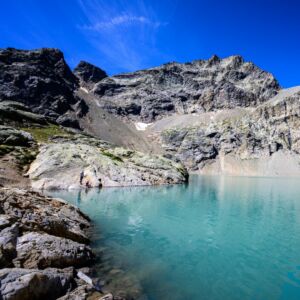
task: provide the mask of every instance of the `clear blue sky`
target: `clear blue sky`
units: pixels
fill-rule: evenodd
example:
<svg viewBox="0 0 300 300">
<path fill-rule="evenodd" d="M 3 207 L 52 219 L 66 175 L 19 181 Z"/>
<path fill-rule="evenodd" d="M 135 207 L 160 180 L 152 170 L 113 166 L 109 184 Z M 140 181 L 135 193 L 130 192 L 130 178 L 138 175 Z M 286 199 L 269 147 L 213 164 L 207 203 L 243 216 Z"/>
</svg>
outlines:
<svg viewBox="0 0 300 300">
<path fill-rule="evenodd" d="M 252 61 L 264 69 L 273 73 L 284 87 L 300 85 L 300 0 L 157 0 L 15 0 L 9 0 L 1 2 L 0 21 L 0 47 L 13 47 L 27 49 L 43 47 L 59 47 L 65 54 L 67 61 L 72 68 L 81 60 L 86 60 L 102 68 L 111 74 L 151 67 L 170 61 L 184 62 L 209 57 L 213 54 L 223 57 L 239 53 L 247 60 Z"/>
</svg>

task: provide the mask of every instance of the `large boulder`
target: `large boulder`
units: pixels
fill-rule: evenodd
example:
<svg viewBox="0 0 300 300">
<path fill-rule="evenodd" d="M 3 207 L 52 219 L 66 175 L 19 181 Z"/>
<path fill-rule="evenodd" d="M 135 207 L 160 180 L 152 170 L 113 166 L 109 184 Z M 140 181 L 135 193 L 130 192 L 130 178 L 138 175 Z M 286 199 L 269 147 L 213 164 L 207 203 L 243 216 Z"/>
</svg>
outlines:
<svg viewBox="0 0 300 300">
<path fill-rule="evenodd" d="M 49 234 L 70 239 L 82 243 L 88 242 L 87 232 L 86 232 L 90 225 L 89 222 L 89 218 L 82 213 L 78 208 L 69 204 L 62 200 L 46 197 L 36 192 L 16 189 L 10 189 L 0 188 L 0 212 L 18 220 L 21 231 L 43 231 Z"/>
<path fill-rule="evenodd" d="M 38 300 L 42 299 L 47 300 L 54 300 L 71 290 L 75 285 L 72 272 L 68 270 L 47 269 L 45 270 L 35 270 L 16 268 L 11 269 L 8 268 L 0 270 L 0 298 L 4 300 Z"/>
<path fill-rule="evenodd" d="M 0 268 L 6 267 L 10 267 L 12 265 L 12 261 L 16 256 L 16 248 L 17 240 L 19 232 L 17 224 L 14 224 L 9 227 L 3 228 L 0 232 Z"/>
<path fill-rule="evenodd" d="M 46 234 L 42 234 L 35 232 L 29 232 L 18 238 L 16 249 L 17 253 L 17 258 L 13 260 L 16 266 L 31 269 L 44 269 L 49 267 L 62 268 L 71 266 L 74 267 L 80 267 L 89 265 L 92 261 L 94 257 L 90 248 L 86 245 L 75 242 L 71 240 Z"/>
<path fill-rule="evenodd" d="M 22 146 L 28 146 L 33 142 L 33 138 L 32 137 L 29 133 L 22 130 L 19 130 L 12 127 L 0 125 L 0 145 Z"/>
<path fill-rule="evenodd" d="M 187 181 L 188 174 L 182 164 L 174 162 L 161 156 L 153 155 L 147 155 L 134 151 L 121 148 L 103 149 L 87 144 L 77 144 L 69 142 L 50 144 L 41 147 L 40 152 L 28 171 L 33 187 L 39 189 L 64 189 L 88 187 L 111 186 L 128 186 L 147 185 L 170 184 L 183 183 Z M 83 173 L 82 183 L 80 181 L 80 174 Z"/>
</svg>

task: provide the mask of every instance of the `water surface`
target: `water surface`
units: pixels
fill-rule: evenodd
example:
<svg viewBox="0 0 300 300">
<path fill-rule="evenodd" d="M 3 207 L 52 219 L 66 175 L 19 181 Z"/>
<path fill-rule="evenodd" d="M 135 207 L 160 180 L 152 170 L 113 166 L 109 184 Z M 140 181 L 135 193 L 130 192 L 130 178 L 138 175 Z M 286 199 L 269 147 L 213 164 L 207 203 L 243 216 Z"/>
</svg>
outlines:
<svg viewBox="0 0 300 300">
<path fill-rule="evenodd" d="M 127 273 L 134 275 L 140 283 L 148 299 L 172 299 L 176 300 L 187 299 L 231 300 L 238 299 L 289 299 L 300 299 L 300 179 L 288 179 L 219 177 L 208 177 L 192 176 L 189 185 L 162 186 L 157 187 L 109 188 L 100 190 L 61 192 L 52 193 L 55 197 L 60 197 L 78 206 L 91 217 L 95 224 L 95 239 L 93 247 L 109 251 L 112 261 Z"/>
</svg>

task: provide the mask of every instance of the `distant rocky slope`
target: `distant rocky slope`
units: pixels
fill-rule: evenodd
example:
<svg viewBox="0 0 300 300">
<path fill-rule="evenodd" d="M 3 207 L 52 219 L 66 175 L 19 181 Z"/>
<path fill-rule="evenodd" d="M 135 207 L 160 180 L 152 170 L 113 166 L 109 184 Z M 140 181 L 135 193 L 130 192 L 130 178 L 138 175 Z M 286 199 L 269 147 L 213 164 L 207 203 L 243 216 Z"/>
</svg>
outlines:
<svg viewBox="0 0 300 300">
<path fill-rule="evenodd" d="M 94 86 L 93 92 L 101 97 L 99 103 L 102 108 L 116 115 L 133 120 L 140 120 L 144 122 L 150 122 L 175 113 L 179 114 L 200 113 L 222 109 L 229 109 L 239 107 L 246 107 L 258 105 L 275 96 L 279 89 L 279 84 L 271 74 L 261 70 L 252 63 L 246 62 L 239 56 L 234 56 L 223 59 L 214 56 L 208 60 L 200 60 L 185 64 L 171 63 L 141 71 L 113 76 L 102 80 Z"/>
<path fill-rule="evenodd" d="M 300 136 L 299 128 L 300 120 L 300 87 L 280 91 L 278 95 L 255 108 L 224 111 L 206 114 L 192 118 L 187 123 L 183 118 L 180 126 L 177 125 L 179 120 L 168 120 L 168 124 L 155 124 L 161 131 L 157 132 L 157 137 L 163 145 L 165 151 L 183 161 L 190 170 L 197 170 L 205 174 L 249 175 L 258 176 L 300 176 L 300 158 L 299 154 Z"/>
</svg>

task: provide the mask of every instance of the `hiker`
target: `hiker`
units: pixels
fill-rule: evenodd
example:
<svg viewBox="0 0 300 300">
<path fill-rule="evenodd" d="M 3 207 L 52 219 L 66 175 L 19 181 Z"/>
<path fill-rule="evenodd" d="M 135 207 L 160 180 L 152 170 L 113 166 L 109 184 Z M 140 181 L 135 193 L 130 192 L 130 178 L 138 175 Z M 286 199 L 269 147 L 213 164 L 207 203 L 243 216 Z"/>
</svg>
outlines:
<svg viewBox="0 0 300 300">
<path fill-rule="evenodd" d="M 82 183 L 84 176 L 84 171 L 82 170 L 80 174 L 80 185 L 82 185 Z"/>
<path fill-rule="evenodd" d="M 91 186 L 89 181 L 87 181 L 86 184 L 86 188 L 90 188 Z"/>
<path fill-rule="evenodd" d="M 99 186 L 98 184 L 99 189 L 101 189 L 103 185 L 102 182 L 101 178 L 99 178 L 98 180 L 99 182 Z"/>
</svg>

